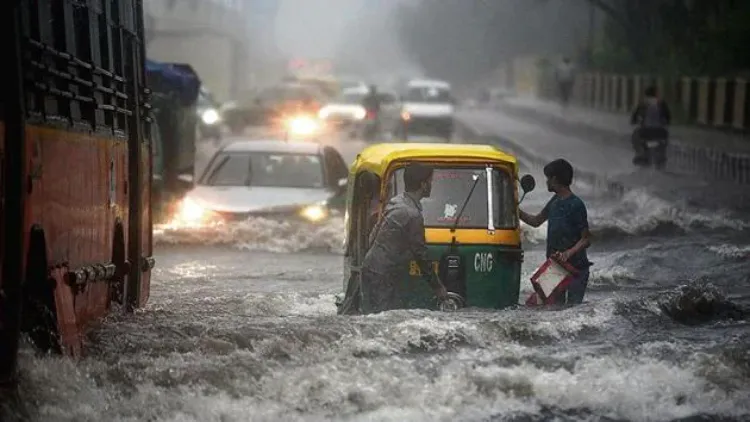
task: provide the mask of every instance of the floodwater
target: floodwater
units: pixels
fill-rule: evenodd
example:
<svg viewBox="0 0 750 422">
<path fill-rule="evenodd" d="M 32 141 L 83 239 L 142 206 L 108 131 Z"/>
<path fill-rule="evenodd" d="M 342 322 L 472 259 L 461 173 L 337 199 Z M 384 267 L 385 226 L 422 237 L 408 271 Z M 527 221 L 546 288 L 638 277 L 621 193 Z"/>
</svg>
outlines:
<svg viewBox="0 0 750 422">
<path fill-rule="evenodd" d="M 114 316 L 91 334 L 87 357 L 77 363 L 57 357 L 39 357 L 24 351 L 21 396 L 35 421 L 383 421 L 750 420 L 750 324 L 745 313 L 750 306 L 750 215 L 693 209 L 634 191 L 618 198 L 577 184 L 576 191 L 586 201 L 595 238 L 589 257 L 594 263 L 585 304 L 570 309 L 538 311 L 522 307 L 493 312 L 473 310 L 450 313 L 415 310 L 354 317 L 337 316 L 333 296 L 342 290 L 343 220 L 339 217 L 318 228 L 257 220 L 222 229 L 201 231 L 160 231 L 150 304 L 133 316 Z M 543 261 L 545 228 L 524 228 L 525 259 L 521 303 L 532 292 L 528 278 Z M 523 203 L 525 210 L 538 211 L 549 197 L 538 174 L 539 184 Z"/>
</svg>

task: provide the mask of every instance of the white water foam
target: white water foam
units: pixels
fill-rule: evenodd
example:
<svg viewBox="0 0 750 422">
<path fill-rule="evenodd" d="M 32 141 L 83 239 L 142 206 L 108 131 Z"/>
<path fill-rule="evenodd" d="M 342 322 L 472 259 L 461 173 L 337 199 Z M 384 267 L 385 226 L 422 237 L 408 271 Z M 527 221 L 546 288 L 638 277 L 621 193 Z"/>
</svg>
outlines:
<svg viewBox="0 0 750 422">
<path fill-rule="evenodd" d="M 60 358 L 35 358 L 23 369 L 34 382 L 40 420 L 79 421 L 111 420 L 116 421 L 217 421 L 332 420 L 373 421 L 407 420 L 424 421 L 473 420 L 520 413 L 539 415 L 543 408 L 587 409 L 597 415 L 630 420 L 653 421 L 680 418 L 702 413 L 736 415 L 750 413 L 750 404 L 746 399 L 750 391 L 739 375 L 717 357 L 694 350 L 682 341 L 661 341 L 604 353 L 565 345 L 578 343 L 568 338 L 586 327 L 606 328 L 612 320 L 614 303 L 606 302 L 596 309 L 540 313 L 524 324 L 558 340 L 547 346 L 524 346 L 505 337 L 499 328 L 510 328 L 521 322 L 510 314 L 477 315 L 459 319 L 454 315 L 399 311 L 379 315 L 346 319 L 360 329 L 338 327 L 350 333 L 329 343 L 324 337 L 290 333 L 298 330 L 337 330 L 336 326 L 324 326 L 333 320 L 302 321 L 299 327 L 282 326 L 254 342 L 253 349 L 222 348 L 206 356 L 205 351 L 127 356 L 115 363 L 89 359 L 76 366 Z M 125 373 L 134 388 L 121 391 L 110 383 L 113 370 Z M 664 360 L 664 353 L 687 354 L 687 359 Z M 417 344 L 430 353 L 408 352 Z M 473 347 L 451 347 L 456 339 Z M 311 307 L 310 316 L 320 315 L 316 306 Z M 310 303 L 308 298 L 292 301 Z"/>
<path fill-rule="evenodd" d="M 293 221 L 281 221 L 259 218 L 255 218 L 236 223 L 198 227 L 179 227 L 167 225 L 158 226 L 154 228 L 154 240 L 156 244 L 189 245 L 220 245 L 231 246 L 250 251 L 262 251 L 282 253 L 293 253 L 307 250 L 320 249 L 337 253 L 343 253 L 345 232 L 343 218 L 334 217 L 321 224 L 316 224 Z"/>
<path fill-rule="evenodd" d="M 628 192 L 618 201 L 612 204 L 599 207 L 593 207 L 589 209 L 590 223 L 593 228 L 602 228 L 613 227 L 630 234 L 638 234 L 650 231 L 665 223 L 673 224 L 685 230 L 689 230 L 699 226 L 715 229 L 728 228 L 741 230 L 750 229 L 750 222 L 730 215 L 729 213 L 721 212 L 696 210 L 655 197 L 644 190 L 633 190 Z"/>
<path fill-rule="evenodd" d="M 722 245 L 710 246 L 707 248 L 712 252 L 717 254 L 723 257 L 733 259 L 750 259 L 750 245 L 733 245 L 726 244 Z"/>
</svg>

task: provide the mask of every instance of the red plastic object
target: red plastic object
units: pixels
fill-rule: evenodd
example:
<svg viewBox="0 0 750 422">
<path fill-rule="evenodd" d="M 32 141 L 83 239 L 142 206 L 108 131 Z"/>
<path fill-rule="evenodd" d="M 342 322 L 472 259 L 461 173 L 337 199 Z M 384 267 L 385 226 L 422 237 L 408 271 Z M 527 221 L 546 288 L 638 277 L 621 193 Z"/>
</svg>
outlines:
<svg viewBox="0 0 750 422">
<path fill-rule="evenodd" d="M 526 306 L 533 306 L 550 305 L 555 304 L 555 299 L 559 293 L 568 288 L 578 271 L 568 263 L 558 261 L 552 258 L 548 258 L 536 271 L 531 278 L 531 284 L 535 291 L 529 297 L 526 302 Z"/>
</svg>

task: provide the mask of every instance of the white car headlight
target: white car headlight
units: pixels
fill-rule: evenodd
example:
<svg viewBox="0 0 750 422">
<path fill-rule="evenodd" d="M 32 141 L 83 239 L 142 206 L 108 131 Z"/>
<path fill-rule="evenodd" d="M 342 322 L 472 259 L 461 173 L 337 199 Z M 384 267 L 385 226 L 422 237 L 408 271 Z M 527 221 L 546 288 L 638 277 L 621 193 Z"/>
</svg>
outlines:
<svg viewBox="0 0 750 422">
<path fill-rule="evenodd" d="M 366 116 L 367 115 L 366 111 L 363 107 L 359 107 L 354 113 L 354 115 L 355 119 L 360 120 L 364 119 Z"/>
<path fill-rule="evenodd" d="M 201 116 L 203 122 L 208 125 L 212 125 L 216 123 L 220 120 L 220 117 L 218 113 L 215 109 L 208 109 L 203 112 Z"/>
<path fill-rule="evenodd" d="M 201 222 L 206 213 L 205 209 L 194 201 L 189 198 L 186 198 L 181 202 L 178 213 L 178 218 L 181 222 L 190 223 L 196 223 Z"/>
<path fill-rule="evenodd" d="M 291 119 L 288 123 L 288 127 L 292 135 L 296 135 L 307 136 L 314 135 L 320 128 L 318 122 L 314 119 L 310 117 L 299 117 Z"/>
<path fill-rule="evenodd" d="M 320 221 L 324 219 L 328 216 L 328 212 L 327 208 L 323 205 L 316 204 L 308 206 L 302 209 L 301 216 L 308 220 L 312 222 L 316 222 Z"/>
</svg>

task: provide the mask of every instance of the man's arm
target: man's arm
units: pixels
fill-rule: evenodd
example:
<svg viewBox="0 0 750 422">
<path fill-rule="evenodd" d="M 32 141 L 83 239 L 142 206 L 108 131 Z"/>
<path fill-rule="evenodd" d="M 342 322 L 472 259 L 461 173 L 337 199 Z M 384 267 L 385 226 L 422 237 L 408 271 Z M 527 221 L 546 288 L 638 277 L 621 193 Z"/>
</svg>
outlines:
<svg viewBox="0 0 750 422">
<path fill-rule="evenodd" d="M 638 120 L 642 113 L 643 105 L 642 103 L 639 103 L 633 110 L 630 121 L 632 126 L 633 125 L 637 124 Z"/>
<path fill-rule="evenodd" d="M 549 207 L 552 200 L 550 200 L 541 211 L 538 215 L 532 215 L 523 211 L 519 209 L 519 215 L 521 220 L 525 223 L 535 228 L 540 226 L 546 221 L 548 217 Z"/>
</svg>

